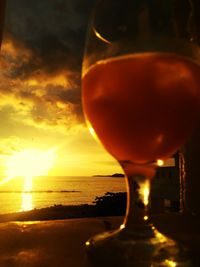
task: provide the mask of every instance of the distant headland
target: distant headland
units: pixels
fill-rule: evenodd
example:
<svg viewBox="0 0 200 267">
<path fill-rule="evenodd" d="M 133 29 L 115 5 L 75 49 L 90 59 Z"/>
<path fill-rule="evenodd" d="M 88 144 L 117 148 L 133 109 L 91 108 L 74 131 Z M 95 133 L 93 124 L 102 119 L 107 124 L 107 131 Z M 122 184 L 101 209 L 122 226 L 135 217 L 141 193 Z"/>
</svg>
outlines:
<svg viewBox="0 0 200 267">
<path fill-rule="evenodd" d="M 111 177 L 118 178 L 125 177 L 125 175 L 120 173 L 114 173 L 116 174 L 108 175 L 93 175 L 93 177 Z"/>
</svg>

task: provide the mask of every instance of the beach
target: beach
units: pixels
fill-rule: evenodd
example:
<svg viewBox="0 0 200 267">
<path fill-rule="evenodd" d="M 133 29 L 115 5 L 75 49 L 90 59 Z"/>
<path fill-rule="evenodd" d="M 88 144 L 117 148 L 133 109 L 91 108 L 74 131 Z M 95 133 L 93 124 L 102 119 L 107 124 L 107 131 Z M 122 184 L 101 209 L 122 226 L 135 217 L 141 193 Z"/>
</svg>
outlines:
<svg viewBox="0 0 200 267">
<path fill-rule="evenodd" d="M 109 216 L 124 216 L 126 209 L 127 196 L 126 192 L 121 192 L 115 193 L 107 192 L 102 196 L 96 197 L 95 201 L 91 204 L 71 205 L 66 206 L 64 205 L 56 205 L 48 207 L 38 209 L 34 209 L 29 211 L 24 211 L 2 214 L 0 214 L 0 222 L 19 221 L 34 221 L 55 220 L 64 219 L 79 218 L 83 218 Z"/>
<path fill-rule="evenodd" d="M 103 196 L 107 192 L 122 192 L 126 191 L 125 182 L 124 177 L 108 177 L 104 176 L 100 177 L 78 176 L 48 176 L 42 177 L 33 177 L 31 190 L 27 191 L 24 190 L 24 177 L 17 177 L 13 179 L 7 183 L 0 186 L 0 199 L 1 203 L 0 208 L 0 214 L 4 214 L 45 208 L 61 205 L 66 206 L 71 206 L 84 205 L 86 204 L 91 205 L 97 196 Z"/>
</svg>

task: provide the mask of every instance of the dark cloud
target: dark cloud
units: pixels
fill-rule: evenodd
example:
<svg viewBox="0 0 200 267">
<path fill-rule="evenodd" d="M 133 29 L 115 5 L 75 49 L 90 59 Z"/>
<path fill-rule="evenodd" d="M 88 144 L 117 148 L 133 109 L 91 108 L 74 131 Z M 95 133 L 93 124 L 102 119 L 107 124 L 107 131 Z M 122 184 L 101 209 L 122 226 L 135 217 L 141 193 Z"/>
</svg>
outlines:
<svg viewBox="0 0 200 267">
<path fill-rule="evenodd" d="M 68 102 L 72 104 L 79 104 L 81 100 L 80 99 L 80 91 L 76 89 L 68 89 L 66 90 L 61 86 L 48 85 L 46 88 L 47 93 L 46 96 L 48 99 L 48 100 L 52 99 L 56 99 L 57 101 Z"/>
<path fill-rule="evenodd" d="M 26 114 L 32 116 L 33 120 L 39 124 L 45 122 L 50 125 L 61 123 L 67 124 L 66 120 L 62 119 L 66 114 L 66 108 L 68 117 L 75 116 L 79 122 L 83 122 L 83 117 L 81 103 L 80 83 L 82 59 L 85 37 L 89 14 L 95 0 L 30 0 L 7 0 L 6 23 L 2 53 L 3 62 L 5 71 L 2 75 L 0 93 L 6 94 L 10 94 L 19 100 L 21 104 L 15 107 L 15 109 L 28 105 L 26 101 L 32 102 L 29 112 Z M 63 82 L 58 81 L 61 76 Z M 36 84 L 30 82 L 36 80 Z M 63 106 L 58 103 L 67 104 Z"/>
<path fill-rule="evenodd" d="M 40 74 L 41 71 L 50 74 L 55 74 L 65 70 L 67 71 L 69 70 L 72 72 L 80 72 L 81 65 L 81 61 L 79 56 L 74 55 L 70 48 L 58 39 L 57 39 L 52 35 L 47 36 L 43 36 L 36 42 L 34 46 L 27 46 L 30 52 L 29 58 L 25 60 L 22 57 L 18 64 L 13 67 L 11 75 L 13 79 L 18 78 L 22 79 L 22 80 L 26 79 L 30 77 L 34 74 Z"/>
<path fill-rule="evenodd" d="M 66 68 L 75 71 L 80 71 L 83 50 L 85 38 L 86 29 L 89 13 L 94 1 L 82 0 L 61 1 L 57 0 L 28 0 L 30 1 L 22 0 L 8 0 L 6 20 L 6 29 L 14 39 L 19 40 L 25 46 L 33 52 L 29 62 L 21 66 L 16 74 L 20 75 L 22 73 L 28 75 L 38 68 L 43 68 L 50 73 L 59 70 L 59 68 Z"/>
<path fill-rule="evenodd" d="M 77 88 L 69 89 L 69 88 L 66 90 L 67 89 L 61 86 L 49 85 L 46 88 L 46 96 L 45 94 L 46 101 L 48 101 L 54 103 L 57 101 L 62 103 L 66 103 L 71 104 L 71 112 L 76 115 L 78 122 L 83 122 L 83 114 L 81 104 L 81 97 L 80 90 Z"/>
</svg>

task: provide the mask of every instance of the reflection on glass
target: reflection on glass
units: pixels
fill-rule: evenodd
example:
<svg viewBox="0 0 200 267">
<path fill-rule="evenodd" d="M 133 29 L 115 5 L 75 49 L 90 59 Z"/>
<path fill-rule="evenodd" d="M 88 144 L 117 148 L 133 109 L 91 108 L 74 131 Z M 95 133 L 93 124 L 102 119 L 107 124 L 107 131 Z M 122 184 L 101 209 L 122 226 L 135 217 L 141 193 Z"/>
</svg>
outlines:
<svg viewBox="0 0 200 267">
<path fill-rule="evenodd" d="M 149 180 L 146 180 L 146 182 L 145 180 L 143 184 L 142 182 L 140 189 L 139 188 L 140 194 L 143 198 L 142 200 L 145 206 L 147 206 L 149 202 L 150 185 L 150 184 Z"/>
<path fill-rule="evenodd" d="M 98 38 L 102 41 L 108 44 L 111 44 L 111 42 L 106 39 L 94 28 L 93 29 L 93 30 L 97 38 Z"/>
<path fill-rule="evenodd" d="M 172 267 L 176 267 L 177 265 L 177 263 L 175 261 L 171 260 L 166 260 L 165 263 L 167 266 Z"/>
<path fill-rule="evenodd" d="M 159 240 L 160 243 L 169 242 L 170 240 L 171 243 L 175 243 L 173 241 L 168 239 L 167 237 L 162 234 L 156 229 L 155 230 L 155 226 L 154 228 L 153 231 L 154 229 L 155 241 L 158 242 Z"/>
<path fill-rule="evenodd" d="M 149 217 L 148 216 L 144 216 L 144 219 L 145 221 L 148 220 Z"/>
<path fill-rule="evenodd" d="M 160 167 L 164 165 L 164 161 L 160 159 L 157 160 L 157 165 Z"/>
</svg>

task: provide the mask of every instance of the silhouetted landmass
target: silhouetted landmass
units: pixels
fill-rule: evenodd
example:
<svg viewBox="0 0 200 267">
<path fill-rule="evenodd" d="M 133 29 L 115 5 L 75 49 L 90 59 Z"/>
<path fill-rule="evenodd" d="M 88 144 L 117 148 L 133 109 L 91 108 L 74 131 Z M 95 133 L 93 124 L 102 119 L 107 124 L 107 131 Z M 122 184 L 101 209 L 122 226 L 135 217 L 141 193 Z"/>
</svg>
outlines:
<svg viewBox="0 0 200 267">
<path fill-rule="evenodd" d="M 125 175 L 120 173 L 116 173 L 112 175 L 110 176 L 112 177 L 125 177 Z"/>
<path fill-rule="evenodd" d="M 124 192 L 115 193 L 107 192 L 104 196 L 96 197 L 92 205 L 85 204 L 83 205 L 72 205 L 68 206 L 58 205 L 53 205 L 55 206 L 40 209 L 36 209 L 28 211 L 5 214 L 0 215 L 0 222 L 13 221 L 32 221 L 64 219 L 75 218 L 80 218 L 108 216 L 124 216 L 126 207 L 126 193 Z"/>
<path fill-rule="evenodd" d="M 95 216 L 118 216 L 123 215 L 125 214 L 126 206 L 127 195 L 125 192 L 121 192 L 115 193 L 107 192 L 104 196 L 96 197 L 94 203 L 95 204 L 94 208 Z"/>
<path fill-rule="evenodd" d="M 117 177 L 115 178 L 120 177 L 118 178 L 122 177 L 125 177 L 125 175 L 120 173 L 114 173 L 116 174 L 108 175 L 95 175 L 92 177 Z"/>
</svg>

